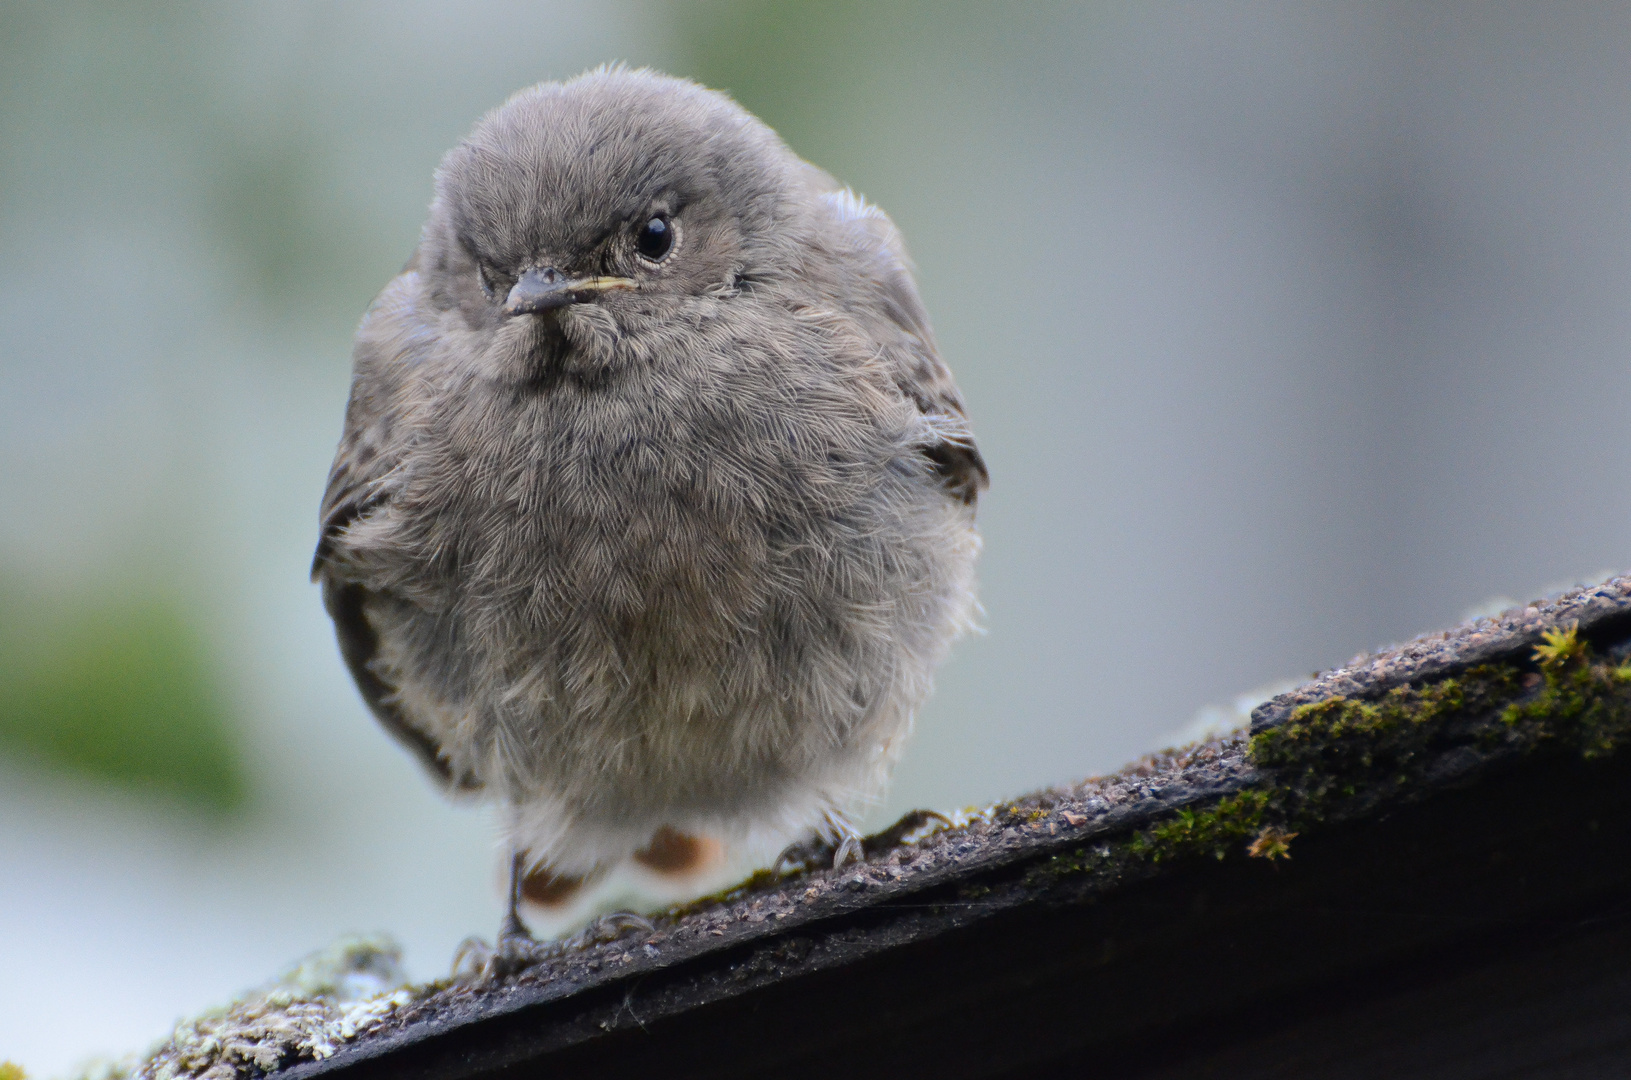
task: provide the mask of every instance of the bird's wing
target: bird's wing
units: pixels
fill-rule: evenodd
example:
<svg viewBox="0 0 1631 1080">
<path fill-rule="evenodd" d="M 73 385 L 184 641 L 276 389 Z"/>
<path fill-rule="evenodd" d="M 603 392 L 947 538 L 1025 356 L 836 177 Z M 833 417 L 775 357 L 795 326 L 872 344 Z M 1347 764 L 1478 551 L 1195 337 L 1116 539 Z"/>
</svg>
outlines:
<svg viewBox="0 0 1631 1080">
<path fill-rule="evenodd" d="M 880 313 L 897 333 L 887 336 L 883 357 L 899 390 L 916 404 L 928 422 L 933 437 L 922 449 L 952 494 L 971 506 L 989 482 L 989 473 L 970 430 L 961 394 L 950 370 L 938 354 L 926 312 L 917 291 L 903 241 L 888 217 L 846 188 L 827 192 L 825 197 L 832 212 L 856 242 L 862 259 L 870 264 L 857 287 L 868 291 L 862 299 L 865 306 Z"/>
<path fill-rule="evenodd" d="M 355 347 L 353 377 L 342 436 L 330 471 L 320 513 L 320 534 L 312 569 L 314 578 L 330 572 L 344 573 L 347 563 L 347 531 L 389 501 L 392 486 L 409 445 L 402 422 L 408 407 L 406 384 L 433 335 L 420 323 L 413 300 L 419 274 L 410 269 L 393 280 L 372 304 L 359 329 Z"/>
<path fill-rule="evenodd" d="M 320 513 L 320 534 L 310 573 L 321 585 L 324 605 L 334 623 L 341 654 L 363 698 L 380 723 L 421 761 L 428 771 L 445 786 L 469 786 L 454 775 L 435 740 L 412 722 L 402 707 L 397 691 L 374 662 L 380 650 L 379 633 L 366 614 L 371 600 L 385 593 L 351 557 L 348 533 L 388 505 L 407 444 L 401 430 L 400 372 L 413 364 L 415 348 L 422 348 L 428 336 L 415 320 L 411 297 L 417 275 L 410 270 L 393 281 L 371 307 L 358 334 L 353 382 L 342 437 L 330 471 Z"/>
</svg>

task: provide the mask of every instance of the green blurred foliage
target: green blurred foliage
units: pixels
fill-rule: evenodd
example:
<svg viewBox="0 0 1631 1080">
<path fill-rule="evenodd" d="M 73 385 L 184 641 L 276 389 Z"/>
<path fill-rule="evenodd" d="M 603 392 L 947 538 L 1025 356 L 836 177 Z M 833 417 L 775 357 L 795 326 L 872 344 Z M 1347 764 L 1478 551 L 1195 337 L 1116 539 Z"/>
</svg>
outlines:
<svg viewBox="0 0 1631 1080">
<path fill-rule="evenodd" d="M 151 596 L 53 605 L 12 594 L 0 601 L 0 751 L 140 791 L 171 797 L 206 815 L 224 817 L 244 808 L 248 795 L 242 756 L 204 639 L 171 603 Z"/>
</svg>

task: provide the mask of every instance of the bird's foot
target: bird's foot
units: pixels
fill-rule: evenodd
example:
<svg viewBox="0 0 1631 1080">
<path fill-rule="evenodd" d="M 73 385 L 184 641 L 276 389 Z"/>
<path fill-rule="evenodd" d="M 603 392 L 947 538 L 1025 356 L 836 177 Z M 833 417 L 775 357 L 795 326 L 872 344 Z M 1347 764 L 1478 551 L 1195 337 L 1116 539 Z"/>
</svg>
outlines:
<svg viewBox="0 0 1631 1080">
<path fill-rule="evenodd" d="M 910 837 L 932 823 L 942 826 L 950 826 L 952 821 L 937 811 L 920 809 L 908 812 L 888 828 L 864 837 L 852 832 L 845 834 L 839 843 L 820 835 L 789 845 L 778 855 L 771 872 L 778 877 L 787 872 L 808 872 L 825 868 L 839 869 L 851 863 L 860 862 L 899 847 Z"/>
<path fill-rule="evenodd" d="M 482 939 L 474 936 L 464 939 L 455 951 L 452 974 L 455 981 L 485 983 L 495 981 L 517 973 L 546 959 L 560 951 L 560 946 L 553 942 L 541 943 L 516 919 L 507 917 L 498 934 L 496 946 L 490 946 Z"/>
<path fill-rule="evenodd" d="M 569 940 L 571 945 L 583 947 L 615 941 L 631 934 L 649 934 L 655 931 L 654 925 L 645 917 L 630 911 L 616 911 L 597 917 Z"/>
<path fill-rule="evenodd" d="M 943 814 L 937 811 L 925 809 L 917 809 L 908 812 L 887 828 L 860 839 L 867 858 L 890 851 L 903 845 L 908 839 L 932 824 L 936 827 L 927 831 L 932 832 L 944 827 L 951 827 L 953 823 Z"/>
<path fill-rule="evenodd" d="M 817 835 L 802 841 L 790 844 L 779 853 L 771 869 L 772 875 L 778 877 L 791 873 L 806 873 L 832 866 L 839 847 L 823 836 Z"/>
</svg>

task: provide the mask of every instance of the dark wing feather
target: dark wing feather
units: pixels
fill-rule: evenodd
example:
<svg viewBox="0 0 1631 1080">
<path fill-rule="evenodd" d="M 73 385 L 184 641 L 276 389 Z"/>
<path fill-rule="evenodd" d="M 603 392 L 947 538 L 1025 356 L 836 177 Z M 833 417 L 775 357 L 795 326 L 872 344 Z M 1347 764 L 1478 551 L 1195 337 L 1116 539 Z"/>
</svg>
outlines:
<svg viewBox="0 0 1631 1080">
<path fill-rule="evenodd" d="M 394 688 L 379 676 L 371 662 L 379 651 L 378 635 L 364 610 L 371 593 L 363 585 L 343 582 L 329 574 L 319 573 L 325 607 L 334 623 L 341 654 L 364 700 L 383 727 L 418 758 L 422 765 L 445 786 L 467 788 L 471 786 L 467 779 L 456 779 L 434 740 L 409 722 L 397 703 Z"/>
<path fill-rule="evenodd" d="M 358 388 L 354 387 L 351 400 L 348 404 L 345 430 L 328 478 L 328 482 L 320 512 L 320 534 L 311 569 L 313 580 L 319 579 L 324 567 L 334 559 L 336 540 L 345 529 L 384 499 L 376 490 L 386 470 L 377 445 L 367 437 L 369 428 L 377 427 L 365 414 L 370 411 L 358 396 Z"/>
<path fill-rule="evenodd" d="M 962 443 L 944 440 L 926 447 L 923 452 L 930 460 L 950 491 L 966 504 L 975 504 L 980 491 L 989 486 L 989 472 L 977 448 L 972 442 Z"/>
<path fill-rule="evenodd" d="M 989 486 L 989 473 L 968 424 L 962 398 L 950 370 L 938 354 L 926 312 L 919 297 L 901 237 L 887 217 L 848 190 L 829 192 L 826 197 L 835 215 L 858 239 L 864 256 L 870 264 L 866 280 L 868 306 L 881 312 L 898 333 L 885 346 L 884 355 L 898 388 L 932 421 L 938 437 L 922 449 L 951 494 L 966 504 L 974 505 L 980 491 Z"/>
<path fill-rule="evenodd" d="M 312 565 L 312 578 L 321 583 L 324 606 L 333 621 L 341 654 L 363 698 L 382 726 L 418 758 L 427 770 L 445 787 L 471 787 L 469 777 L 455 777 L 434 739 L 413 724 L 400 705 L 396 689 L 382 675 L 376 662 L 380 645 L 378 631 L 368 619 L 370 601 L 389 599 L 360 581 L 345 557 L 343 539 L 347 528 L 389 502 L 387 480 L 397 461 L 389 380 L 380 376 L 403 365 L 403 336 L 392 332 L 392 323 L 412 317 L 412 307 L 400 299 L 410 283 L 404 273 L 377 300 L 359 333 L 353 384 L 343 434 L 330 472 L 320 514 L 320 534 Z"/>
</svg>

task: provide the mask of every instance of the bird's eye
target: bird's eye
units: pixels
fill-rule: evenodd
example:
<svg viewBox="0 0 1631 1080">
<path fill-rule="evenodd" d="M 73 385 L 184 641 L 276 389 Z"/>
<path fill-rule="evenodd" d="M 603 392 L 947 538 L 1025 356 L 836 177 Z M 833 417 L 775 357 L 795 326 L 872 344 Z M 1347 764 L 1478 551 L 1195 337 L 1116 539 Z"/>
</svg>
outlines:
<svg viewBox="0 0 1631 1080">
<path fill-rule="evenodd" d="M 661 261 L 672 249 L 674 240 L 674 227 L 665 215 L 655 215 L 641 227 L 636 239 L 636 249 L 643 258 L 653 262 Z"/>
</svg>

